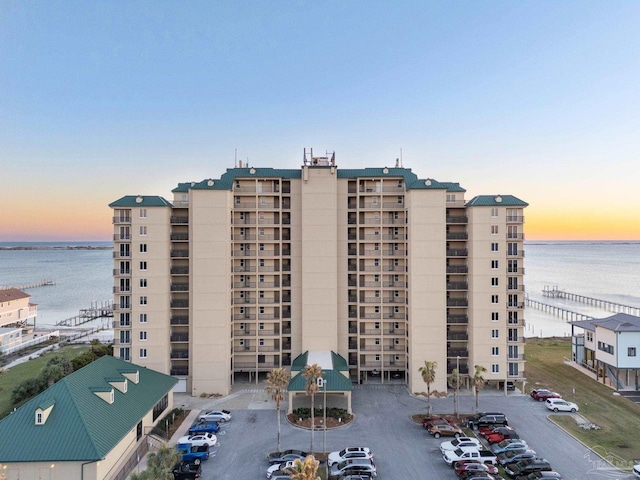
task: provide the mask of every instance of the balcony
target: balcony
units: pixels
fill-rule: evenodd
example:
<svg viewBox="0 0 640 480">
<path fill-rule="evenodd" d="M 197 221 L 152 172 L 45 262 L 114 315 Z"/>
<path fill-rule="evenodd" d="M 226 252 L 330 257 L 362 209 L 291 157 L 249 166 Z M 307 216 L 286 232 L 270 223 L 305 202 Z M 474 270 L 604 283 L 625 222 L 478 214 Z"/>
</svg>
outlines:
<svg viewBox="0 0 640 480">
<path fill-rule="evenodd" d="M 446 239 L 451 241 L 456 240 L 458 240 L 463 241 L 468 239 L 468 233 L 464 232 L 447 232 L 446 237 Z"/>
<path fill-rule="evenodd" d="M 368 329 L 364 328 L 360 328 L 360 334 L 363 335 L 376 335 L 380 336 L 382 332 L 380 328 L 372 328 Z"/>
<path fill-rule="evenodd" d="M 187 241 L 189 240 L 189 236 L 188 233 L 173 233 L 170 235 L 170 239 L 173 241 Z"/>
<path fill-rule="evenodd" d="M 170 354 L 170 358 L 173 359 L 188 359 L 189 357 L 189 351 L 187 350 L 172 350 Z"/>
<path fill-rule="evenodd" d="M 468 272 L 468 266 L 462 265 L 447 265 L 446 269 L 446 273 L 449 274 L 467 274 Z"/>
<path fill-rule="evenodd" d="M 171 267 L 170 273 L 173 275 L 188 275 L 189 273 L 189 267 L 187 266 L 182 266 L 178 267 Z"/>
<path fill-rule="evenodd" d="M 510 215 L 506 217 L 506 222 L 509 223 L 524 223 L 524 216 L 516 216 Z"/>
<path fill-rule="evenodd" d="M 112 222 L 115 224 L 130 224 L 131 222 L 131 217 L 129 216 L 115 216 L 117 217 L 112 217 Z"/>
<path fill-rule="evenodd" d="M 170 290 L 173 292 L 185 292 L 189 291 L 189 285 L 187 284 L 171 284 Z"/>
<path fill-rule="evenodd" d="M 170 320 L 170 325 L 187 325 L 189 324 L 189 320 L 188 316 L 172 316 Z"/>
<path fill-rule="evenodd" d="M 468 316 L 466 315 L 448 315 L 447 318 L 447 324 L 468 324 Z"/>
<path fill-rule="evenodd" d="M 447 301 L 447 306 L 450 307 L 467 307 L 468 305 L 468 300 L 463 298 L 448 298 Z"/>
<path fill-rule="evenodd" d="M 446 256 L 449 257 L 467 257 L 468 255 L 468 250 L 466 249 L 447 249 L 446 252 Z"/>
<path fill-rule="evenodd" d="M 256 348 L 255 346 L 243 345 L 237 345 L 233 347 L 233 352 L 236 353 L 254 353 L 256 352 Z"/>
<path fill-rule="evenodd" d="M 187 224 L 189 223 L 189 219 L 188 216 L 172 216 L 170 219 L 171 224 Z"/>
<path fill-rule="evenodd" d="M 178 367 L 174 368 L 170 368 L 170 375 L 173 376 L 188 376 L 189 372 L 188 368 L 184 367 L 176 368 Z"/>
<path fill-rule="evenodd" d="M 232 256 L 237 257 L 245 257 L 256 256 L 256 251 L 254 250 L 246 249 L 244 250 L 233 250 L 232 252 Z"/>
<path fill-rule="evenodd" d="M 113 239 L 114 241 L 119 242 L 124 242 L 129 241 L 131 240 L 131 236 L 128 234 L 114 234 Z"/>
<path fill-rule="evenodd" d="M 468 290 L 468 283 L 466 282 L 448 282 L 446 286 L 447 290 Z"/>
<path fill-rule="evenodd" d="M 127 276 L 131 275 L 131 270 L 129 269 L 114 269 L 113 271 L 113 275 L 116 276 Z"/>
<path fill-rule="evenodd" d="M 451 224 L 464 224 L 468 223 L 468 219 L 467 216 L 459 216 L 447 215 L 446 218 L 446 223 Z"/>
<path fill-rule="evenodd" d="M 170 254 L 171 256 L 171 258 L 188 258 L 189 256 L 189 251 L 187 250 L 172 250 Z"/>
<path fill-rule="evenodd" d="M 233 284 L 233 288 L 241 289 L 246 288 L 250 288 L 252 289 L 256 287 L 256 283 L 254 282 L 244 281 L 246 282 L 234 282 Z M 264 282 L 260 284 L 261 288 L 264 287 L 269 287 L 270 285 Z"/>
<path fill-rule="evenodd" d="M 173 342 L 188 342 L 189 340 L 189 335 L 187 334 L 172 334 L 170 337 L 170 341 Z"/>
<path fill-rule="evenodd" d="M 468 334 L 464 332 L 448 332 L 447 337 L 447 341 L 467 341 L 468 339 Z"/>
<path fill-rule="evenodd" d="M 189 300 L 172 300 L 170 303 L 170 307 L 173 308 L 189 308 Z"/>
<path fill-rule="evenodd" d="M 507 304 L 507 308 L 514 309 L 523 309 L 524 307 L 524 302 L 510 302 Z"/>
<path fill-rule="evenodd" d="M 507 273 L 509 274 L 513 274 L 524 275 L 525 273 L 525 268 L 523 267 L 518 267 L 520 268 L 514 267 L 508 267 L 507 269 Z"/>
<path fill-rule="evenodd" d="M 129 286 L 114 286 L 113 288 L 113 292 L 111 293 L 127 293 L 131 292 L 131 287 Z"/>
<path fill-rule="evenodd" d="M 464 349 L 448 349 L 447 352 L 447 357 L 450 358 L 454 358 L 454 359 L 458 357 L 463 358 L 467 358 L 468 356 L 468 350 Z"/>
</svg>

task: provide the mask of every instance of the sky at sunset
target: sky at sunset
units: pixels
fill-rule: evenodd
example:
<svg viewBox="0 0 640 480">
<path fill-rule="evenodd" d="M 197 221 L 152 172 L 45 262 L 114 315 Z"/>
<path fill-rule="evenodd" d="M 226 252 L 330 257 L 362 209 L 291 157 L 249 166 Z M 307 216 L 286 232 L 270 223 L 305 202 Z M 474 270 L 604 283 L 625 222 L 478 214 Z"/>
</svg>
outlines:
<svg viewBox="0 0 640 480">
<path fill-rule="evenodd" d="M 124 195 L 160 195 L 171 200 L 171 190 L 180 182 L 217 178 L 239 158 L 257 167 L 300 168 L 303 148 L 336 152 L 338 168 L 392 167 L 402 151 L 403 165 L 421 177 L 461 183 L 468 199 L 481 194 L 512 194 L 527 202 L 525 232 L 526 240 L 640 240 L 640 2 L 634 1 L 293 1 L 24 1 L 2 0 L 0 12 L 0 241 L 109 241 L 112 235 L 110 203 Z"/>
</svg>

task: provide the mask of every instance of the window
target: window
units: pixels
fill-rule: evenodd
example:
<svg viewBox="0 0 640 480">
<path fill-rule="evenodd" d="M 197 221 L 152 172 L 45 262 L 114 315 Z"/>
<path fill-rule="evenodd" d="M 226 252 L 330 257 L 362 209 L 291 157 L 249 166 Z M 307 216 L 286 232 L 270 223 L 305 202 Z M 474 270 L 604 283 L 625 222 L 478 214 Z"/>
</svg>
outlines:
<svg viewBox="0 0 640 480">
<path fill-rule="evenodd" d="M 508 323 L 511 324 L 518 324 L 519 317 L 518 316 L 518 312 L 516 311 L 511 311 L 509 312 L 508 313 Z"/>
<path fill-rule="evenodd" d="M 636 355 L 636 347 L 628 347 L 628 356 L 631 357 L 635 357 Z"/>
<path fill-rule="evenodd" d="M 379 314 L 380 312 L 380 307 L 378 306 L 374 306 L 374 312 L 375 314 Z"/>
<path fill-rule="evenodd" d="M 265 314 L 265 308 L 264 306 L 260 306 L 259 309 L 259 314 Z"/>
<path fill-rule="evenodd" d="M 264 283 L 265 279 L 265 276 L 263 275 L 259 275 L 259 283 Z"/>
<path fill-rule="evenodd" d="M 260 251 L 264 251 L 265 249 L 265 245 L 264 243 L 260 243 L 259 245 L 259 249 Z"/>
<path fill-rule="evenodd" d="M 613 354 L 614 352 L 614 347 L 603 342 L 599 341 L 598 342 L 598 349 L 606 353 Z"/>
<path fill-rule="evenodd" d="M 260 322 L 258 327 L 259 329 L 260 330 L 264 330 L 265 325 L 264 322 Z"/>
<path fill-rule="evenodd" d="M 146 236 L 147 234 L 147 226 L 140 226 L 139 231 L 141 236 Z"/>
<path fill-rule="evenodd" d="M 497 260 L 492 260 L 491 263 L 491 268 L 494 269 L 498 269 L 499 267 L 499 261 Z"/>
<path fill-rule="evenodd" d="M 498 286 L 499 282 L 499 281 L 498 277 L 492 277 L 491 280 L 491 285 L 495 287 Z"/>
<path fill-rule="evenodd" d="M 518 340 L 518 329 L 516 328 L 509 328 L 508 331 L 508 341 L 511 342 L 517 342 Z"/>
<path fill-rule="evenodd" d="M 119 323 L 120 327 L 125 327 L 130 326 L 130 313 L 122 313 L 122 311 L 119 315 Z"/>
<path fill-rule="evenodd" d="M 145 261 L 141 261 L 140 264 L 140 270 L 143 271 L 147 270 L 147 262 Z"/>
<path fill-rule="evenodd" d="M 42 424 L 43 422 L 43 417 L 42 413 L 38 412 L 36 415 L 36 424 Z"/>
<path fill-rule="evenodd" d="M 378 361 L 380 360 L 380 355 L 378 354 L 375 355 L 375 360 Z"/>
<path fill-rule="evenodd" d="M 400 205 L 404 204 L 403 203 L 403 198 L 402 196 L 398 196 L 397 199 L 397 203 Z"/>
<path fill-rule="evenodd" d="M 140 288 L 147 288 L 147 279 L 145 278 L 141 278 L 140 281 Z"/>
<path fill-rule="evenodd" d="M 498 217 L 498 208 L 492 208 L 491 211 L 491 217 L 494 218 Z"/>
<path fill-rule="evenodd" d="M 379 322 L 375 322 L 374 324 L 374 328 L 377 330 L 380 329 L 380 324 Z"/>
<path fill-rule="evenodd" d="M 494 304 L 498 304 L 499 302 L 499 296 L 497 295 L 492 295 L 491 298 L 491 303 Z"/>
<path fill-rule="evenodd" d="M 510 255 L 517 256 L 518 254 L 518 244 L 516 243 L 511 242 L 507 244 L 508 249 L 507 254 Z"/>
<path fill-rule="evenodd" d="M 449 203 L 455 203 L 456 199 L 456 198 L 455 194 L 446 194 L 446 202 Z"/>
<path fill-rule="evenodd" d="M 499 354 L 499 347 L 492 347 L 492 356 L 498 356 Z"/>
<path fill-rule="evenodd" d="M 500 245 L 496 242 L 492 242 L 491 245 L 491 251 L 494 252 L 498 252 L 499 250 L 498 245 Z"/>
<path fill-rule="evenodd" d="M 262 339 L 259 339 L 259 346 L 264 346 L 264 339 L 260 338 Z"/>
<path fill-rule="evenodd" d="M 379 243 L 375 243 L 374 246 L 374 250 L 377 251 L 379 250 Z"/>
<path fill-rule="evenodd" d="M 147 339 L 147 332 L 145 331 L 141 331 L 140 330 L 139 335 L 141 341 L 146 341 Z"/>
<path fill-rule="evenodd" d="M 593 332 L 587 331 L 586 333 L 586 337 L 587 341 L 592 342 L 593 342 Z"/>
<path fill-rule="evenodd" d="M 147 244 L 143 244 L 145 243 L 139 245 L 139 252 L 142 253 L 147 253 Z"/>
<path fill-rule="evenodd" d="M 236 205 L 240 205 L 241 203 L 240 198 L 239 196 L 235 196 L 235 203 Z"/>
<path fill-rule="evenodd" d="M 259 291 L 259 298 L 264 299 L 265 297 L 265 292 L 263 291 Z"/>
<path fill-rule="evenodd" d="M 147 210 L 146 208 L 142 208 L 139 210 L 140 216 L 140 218 L 147 218 Z"/>
<path fill-rule="evenodd" d="M 491 316 L 491 320 L 494 321 L 499 321 L 499 312 L 492 312 Z"/>
<path fill-rule="evenodd" d="M 377 291 L 377 289 L 374 293 L 375 298 L 379 298 L 380 296 L 380 291 Z"/>
<path fill-rule="evenodd" d="M 139 317 L 139 322 L 142 323 L 147 323 L 147 314 L 145 313 L 141 313 Z"/>
<path fill-rule="evenodd" d="M 492 364 L 492 373 L 495 374 L 499 373 L 499 364 Z"/>
<path fill-rule="evenodd" d="M 147 358 L 147 349 L 145 348 L 141 348 L 139 351 L 139 357 L 142 358 Z"/>
<path fill-rule="evenodd" d="M 147 305 L 147 296 L 141 296 L 140 299 L 140 305 Z"/>
<path fill-rule="evenodd" d="M 518 260 L 508 260 L 508 273 L 518 273 Z"/>
<path fill-rule="evenodd" d="M 498 235 L 499 231 L 498 225 L 492 225 L 491 228 L 491 235 Z"/>
<path fill-rule="evenodd" d="M 491 337 L 494 338 L 499 338 L 499 330 L 497 329 L 492 329 L 491 332 Z"/>
</svg>

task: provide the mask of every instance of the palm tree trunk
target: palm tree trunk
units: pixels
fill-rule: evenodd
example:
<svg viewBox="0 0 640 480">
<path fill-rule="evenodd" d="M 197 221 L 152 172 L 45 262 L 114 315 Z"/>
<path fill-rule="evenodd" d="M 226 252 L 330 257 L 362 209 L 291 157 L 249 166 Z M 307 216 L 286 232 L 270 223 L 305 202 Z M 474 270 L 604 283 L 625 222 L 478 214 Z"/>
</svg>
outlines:
<svg viewBox="0 0 640 480">
<path fill-rule="evenodd" d="M 428 394 L 428 415 L 430 418 L 431 414 L 431 410 L 432 411 L 431 407 L 430 394 L 430 385 L 428 382 L 427 386 Z"/>
<path fill-rule="evenodd" d="M 278 427 L 277 446 L 277 451 L 281 451 L 281 419 L 280 406 L 278 401 L 277 410 Z"/>
</svg>

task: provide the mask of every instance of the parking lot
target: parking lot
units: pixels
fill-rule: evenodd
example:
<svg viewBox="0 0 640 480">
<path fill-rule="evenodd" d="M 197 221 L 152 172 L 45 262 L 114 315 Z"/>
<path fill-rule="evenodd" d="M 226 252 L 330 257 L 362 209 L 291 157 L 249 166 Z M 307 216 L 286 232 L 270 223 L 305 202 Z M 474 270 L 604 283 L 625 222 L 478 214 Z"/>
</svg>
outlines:
<svg viewBox="0 0 640 480">
<path fill-rule="evenodd" d="M 367 446 L 373 451 L 379 480 L 425 479 L 456 479 L 455 473 L 443 462 L 439 450 L 440 440 L 434 439 L 418 424 L 411 421 L 411 414 L 426 413 L 426 399 L 410 396 L 404 386 L 356 385 L 353 392 L 353 408 L 356 418 L 350 425 L 326 432 L 326 452 L 334 451 L 349 446 Z M 247 387 L 246 391 L 238 387 L 230 397 L 211 401 L 194 399 L 191 408 L 227 408 L 233 412 L 233 421 L 223 426 L 215 456 L 203 464 L 203 480 L 222 479 L 265 479 L 268 465 L 265 457 L 268 452 L 276 450 L 277 424 L 275 405 L 262 389 Z M 631 479 L 630 475 L 611 469 L 603 459 L 548 420 L 549 412 L 544 405 L 516 392 L 505 396 L 502 392 L 485 389 L 480 396 L 480 410 L 505 412 L 510 423 L 535 451 L 549 461 L 555 470 L 563 474 L 566 480 Z M 285 418 L 286 404 L 282 404 L 282 449 L 292 448 L 308 450 L 310 446 L 311 431 L 290 426 Z M 433 413 L 450 413 L 454 410 L 452 398 L 432 399 Z M 470 391 L 460 396 L 460 412 L 473 413 L 475 400 Z M 322 453 L 325 440 L 322 430 L 315 430 L 314 450 Z M 176 405 L 183 401 L 189 405 L 190 400 L 176 397 Z"/>
</svg>

